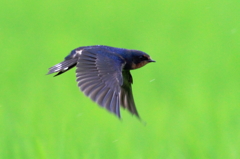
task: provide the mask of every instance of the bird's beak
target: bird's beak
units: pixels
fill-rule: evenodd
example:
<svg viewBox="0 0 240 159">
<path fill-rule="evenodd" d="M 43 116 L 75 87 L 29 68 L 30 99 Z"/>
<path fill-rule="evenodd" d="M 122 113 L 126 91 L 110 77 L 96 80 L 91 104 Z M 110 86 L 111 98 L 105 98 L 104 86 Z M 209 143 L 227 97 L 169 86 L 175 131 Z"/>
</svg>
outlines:
<svg viewBox="0 0 240 159">
<path fill-rule="evenodd" d="M 148 62 L 157 62 L 151 59 L 149 59 Z"/>
</svg>

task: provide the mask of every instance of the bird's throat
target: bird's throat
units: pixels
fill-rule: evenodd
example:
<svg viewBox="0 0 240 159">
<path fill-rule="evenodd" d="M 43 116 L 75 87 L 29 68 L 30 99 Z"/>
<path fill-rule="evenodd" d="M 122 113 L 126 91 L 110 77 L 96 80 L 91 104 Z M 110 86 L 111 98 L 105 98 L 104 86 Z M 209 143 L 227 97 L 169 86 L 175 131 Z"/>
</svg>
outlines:
<svg viewBox="0 0 240 159">
<path fill-rule="evenodd" d="M 132 62 L 132 67 L 131 65 L 132 69 L 136 69 L 140 68 L 144 66 L 148 63 L 150 62 L 147 61 L 143 61 L 137 64 L 133 63 Z"/>
</svg>

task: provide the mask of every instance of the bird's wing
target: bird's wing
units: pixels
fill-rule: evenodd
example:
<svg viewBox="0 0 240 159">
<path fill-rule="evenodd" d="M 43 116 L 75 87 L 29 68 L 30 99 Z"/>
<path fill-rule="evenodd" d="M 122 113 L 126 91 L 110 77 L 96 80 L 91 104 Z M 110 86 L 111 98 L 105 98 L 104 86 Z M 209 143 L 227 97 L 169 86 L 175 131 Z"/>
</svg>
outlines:
<svg viewBox="0 0 240 159">
<path fill-rule="evenodd" d="M 111 112 L 115 114 L 120 118 L 120 107 L 119 109 L 120 102 L 120 98 L 121 86 L 123 83 L 122 72 L 122 68 L 125 63 L 123 59 L 118 56 L 114 55 L 110 52 L 109 53 L 106 51 L 102 52 L 92 49 L 82 51 L 78 58 L 76 74 L 78 85 L 85 95 L 89 97 L 94 101 Z"/>
<path fill-rule="evenodd" d="M 124 70 L 122 73 L 124 81 L 123 79 L 123 85 L 121 86 L 120 103 L 123 108 L 127 108 L 130 112 L 140 118 L 136 108 L 132 92 L 132 88 L 131 85 L 133 82 L 133 80 L 129 70 Z"/>
</svg>

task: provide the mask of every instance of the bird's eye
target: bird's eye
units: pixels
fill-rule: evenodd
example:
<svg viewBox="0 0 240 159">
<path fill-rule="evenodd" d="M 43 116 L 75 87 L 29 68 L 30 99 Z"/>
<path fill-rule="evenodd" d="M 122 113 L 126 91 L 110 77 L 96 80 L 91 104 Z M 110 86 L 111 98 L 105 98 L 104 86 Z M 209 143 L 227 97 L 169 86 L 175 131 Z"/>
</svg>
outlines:
<svg viewBox="0 0 240 159">
<path fill-rule="evenodd" d="M 144 56 L 140 56 L 139 59 L 141 61 L 147 60 L 148 59 Z"/>
</svg>

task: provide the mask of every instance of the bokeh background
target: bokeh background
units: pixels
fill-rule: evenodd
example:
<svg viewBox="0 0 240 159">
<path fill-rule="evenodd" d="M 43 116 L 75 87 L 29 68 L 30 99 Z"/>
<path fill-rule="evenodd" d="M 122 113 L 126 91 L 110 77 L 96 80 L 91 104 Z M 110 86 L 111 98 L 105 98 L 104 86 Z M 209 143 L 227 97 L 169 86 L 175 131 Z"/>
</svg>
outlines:
<svg viewBox="0 0 240 159">
<path fill-rule="evenodd" d="M 225 159 L 240 158 L 240 0 L 234 0 L 168 1 L 141 0 L 137 1 L 131 0 L 112 1 L 82 0 L 59 1 L 1 0 L 0 5 L 0 49 L 1 54 L 0 71 L 0 159 L 66 159 L 98 159 L 102 158 L 117 159 L 144 159 L 150 158 L 173 159 L 186 159 L 221 158 Z M 136 105 L 140 114 L 146 125 L 141 122 L 125 110 L 121 110 L 122 120 L 118 119 L 112 114 L 99 107 L 81 93 L 76 85 L 74 69 L 58 77 L 46 76 L 48 68 L 60 62 L 71 50 L 80 46 L 93 45 L 98 44 L 124 48 L 141 50 L 151 55 L 152 59 L 157 61 L 137 70 L 132 71 L 134 82 L 133 88 Z"/>
</svg>

